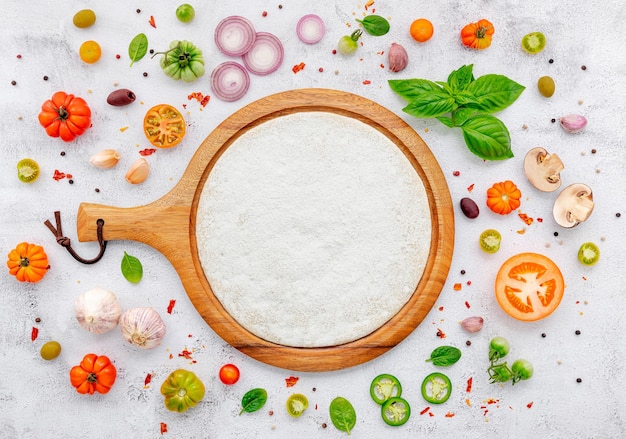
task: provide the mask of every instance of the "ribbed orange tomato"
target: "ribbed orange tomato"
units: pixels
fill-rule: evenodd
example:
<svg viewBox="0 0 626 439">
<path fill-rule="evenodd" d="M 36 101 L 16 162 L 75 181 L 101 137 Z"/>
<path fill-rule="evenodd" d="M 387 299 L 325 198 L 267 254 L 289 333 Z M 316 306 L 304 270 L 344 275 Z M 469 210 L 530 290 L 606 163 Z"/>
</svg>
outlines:
<svg viewBox="0 0 626 439">
<path fill-rule="evenodd" d="M 62 91 L 58 91 L 53 95 L 51 99 L 45 101 L 42 106 L 38 118 L 39 122 L 45 129 L 47 134 L 51 137 L 60 137 L 63 141 L 68 142 L 83 134 L 91 125 L 91 111 L 85 100 L 72 94 L 68 94 Z"/>
<path fill-rule="evenodd" d="M 491 45 L 492 39 L 495 29 L 492 23 L 485 19 L 482 19 L 477 22 L 468 24 L 461 29 L 461 40 L 464 45 L 471 48 L 481 50 L 485 49 Z"/>
<path fill-rule="evenodd" d="M 49 263 L 48 258 L 42 246 L 29 243 L 23 242 L 16 246 L 8 255 L 7 265 L 11 275 L 15 276 L 18 281 L 23 282 L 30 282 L 35 283 L 40 281 L 44 276 L 49 268 Z"/>
<path fill-rule="evenodd" d="M 107 356 L 101 356 L 91 353 L 84 356 L 80 364 L 71 368 L 70 373 L 70 379 L 71 383 L 76 389 L 78 393 L 85 394 L 93 394 L 96 392 L 104 394 L 109 392 L 115 381 L 117 372 L 115 367 Z"/>
<path fill-rule="evenodd" d="M 487 196 L 486 205 L 494 212 L 503 215 L 509 214 L 521 205 L 521 192 L 515 184 L 509 180 L 493 184 L 493 186 L 487 190 Z"/>
</svg>

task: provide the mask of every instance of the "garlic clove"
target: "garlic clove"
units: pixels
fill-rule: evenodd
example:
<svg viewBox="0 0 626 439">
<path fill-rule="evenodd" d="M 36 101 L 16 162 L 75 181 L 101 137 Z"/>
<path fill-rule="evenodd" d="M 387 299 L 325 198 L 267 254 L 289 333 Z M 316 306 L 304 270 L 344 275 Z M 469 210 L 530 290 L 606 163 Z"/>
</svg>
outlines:
<svg viewBox="0 0 626 439">
<path fill-rule="evenodd" d="M 137 307 L 131 308 L 122 314 L 120 321 L 121 332 L 125 340 L 132 344 L 144 349 L 150 349 L 160 345 L 166 333 L 166 326 L 159 314 L 153 307 Z"/>
<path fill-rule="evenodd" d="M 582 115 L 570 114 L 560 118 L 560 124 L 562 128 L 566 131 L 570 133 L 577 133 L 581 131 L 586 127 L 587 123 L 587 119 Z"/>
<path fill-rule="evenodd" d="M 461 322 L 461 327 L 468 332 L 473 333 L 479 332 L 483 328 L 484 318 L 477 316 L 472 316 L 474 317 L 469 317 L 465 319 Z"/>
<path fill-rule="evenodd" d="M 129 183 L 134 184 L 138 184 L 144 182 L 148 177 L 150 173 L 150 166 L 146 159 L 140 158 L 135 161 L 126 174 L 125 178 Z"/>
<path fill-rule="evenodd" d="M 92 166 L 103 169 L 111 168 L 117 164 L 120 158 L 119 154 L 116 150 L 110 149 L 105 149 L 89 157 L 89 162 Z"/>
<path fill-rule="evenodd" d="M 397 43 L 392 43 L 388 53 L 389 67 L 390 71 L 395 72 L 399 72 L 405 69 L 408 63 L 408 54 L 404 48 L 404 47 Z"/>
<path fill-rule="evenodd" d="M 116 327 L 119 321 L 122 311 L 121 307 L 114 293 L 102 288 L 93 288 L 86 291 L 77 297 L 74 303 L 75 316 L 80 326 L 87 331 L 97 334 L 102 334 Z"/>
</svg>

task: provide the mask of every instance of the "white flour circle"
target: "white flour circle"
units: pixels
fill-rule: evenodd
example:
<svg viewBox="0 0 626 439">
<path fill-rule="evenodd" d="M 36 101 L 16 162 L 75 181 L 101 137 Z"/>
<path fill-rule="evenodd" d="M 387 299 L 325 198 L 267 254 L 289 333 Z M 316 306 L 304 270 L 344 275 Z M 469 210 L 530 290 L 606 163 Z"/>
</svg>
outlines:
<svg viewBox="0 0 626 439">
<path fill-rule="evenodd" d="M 411 297 L 421 277 L 428 258 L 431 239 L 430 211 L 426 191 L 420 177 L 399 148 L 379 131 L 355 119 L 325 112 L 301 112 L 272 119 L 245 132 L 225 151 L 213 168 L 200 196 L 196 222 L 197 247 L 201 265 L 215 295 L 230 315 L 245 329 L 266 341 L 293 347 L 318 347 L 333 346 L 356 340 L 378 329 L 397 313 Z"/>
</svg>

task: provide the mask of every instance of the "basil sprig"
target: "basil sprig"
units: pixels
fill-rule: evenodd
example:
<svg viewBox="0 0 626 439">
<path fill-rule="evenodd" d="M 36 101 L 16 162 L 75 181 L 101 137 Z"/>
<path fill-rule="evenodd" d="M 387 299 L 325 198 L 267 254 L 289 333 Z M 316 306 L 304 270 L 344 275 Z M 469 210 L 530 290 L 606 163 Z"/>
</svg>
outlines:
<svg viewBox="0 0 626 439">
<path fill-rule="evenodd" d="M 525 87 L 502 75 L 488 74 L 475 79 L 472 71 L 474 65 L 465 65 L 449 75 L 447 82 L 433 81 L 422 79 L 388 80 L 392 90 L 406 100 L 408 104 L 402 111 L 417 118 L 435 118 L 449 128 L 461 128 L 467 148 L 477 156 L 485 160 L 501 160 L 513 157 L 510 134 L 504 123 L 491 114 L 505 109 L 518 99 Z"/>
<path fill-rule="evenodd" d="M 265 404 L 267 400 L 268 396 L 267 391 L 262 388 L 255 388 L 245 393 L 242 399 L 242 408 L 239 415 L 243 414 L 244 412 L 251 413 L 255 412 L 261 409 Z"/>
<path fill-rule="evenodd" d="M 356 21 L 362 24 L 367 33 L 373 36 L 380 36 L 384 35 L 388 33 L 390 29 L 390 24 L 384 17 L 376 15 L 368 15 L 361 20 L 357 19 Z"/>
<path fill-rule="evenodd" d="M 146 54 L 148 50 L 148 41 L 147 37 L 144 33 L 140 33 L 134 37 L 129 45 L 128 52 L 131 62 L 130 66 L 132 67 L 133 63 L 143 58 Z"/>
<path fill-rule="evenodd" d="M 356 411 L 350 402 L 346 399 L 342 397 L 337 397 L 331 401 L 329 409 L 330 418 L 334 426 L 339 430 L 345 432 L 350 435 L 351 430 L 355 427 L 357 418 Z"/>
<path fill-rule="evenodd" d="M 143 273 L 143 268 L 141 263 L 138 258 L 135 257 L 124 252 L 124 255 L 121 262 L 121 269 L 122 273 L 126 280 L 132 283 L 138 283 L 142 279 Z"/>
<path fill-rule="evenodd" d="M 432 362 L 436 366 L 440 366 L 444 367 L 454 365 L 461 357 L 462 353 L 458 348 L 451 346 L 440 346 L 433 350 L 431 354 L 429 359 L 425 360 L 428 362 Z"/>
</svg>

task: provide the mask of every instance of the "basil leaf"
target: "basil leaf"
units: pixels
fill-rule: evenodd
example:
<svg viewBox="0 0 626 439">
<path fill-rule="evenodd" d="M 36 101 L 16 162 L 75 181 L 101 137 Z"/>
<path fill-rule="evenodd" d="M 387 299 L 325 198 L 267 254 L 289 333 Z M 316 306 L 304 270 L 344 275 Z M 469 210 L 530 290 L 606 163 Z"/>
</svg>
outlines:
<svg viewBox="0 0 626 439">
<path fill-rule="evenodd" d="M 500 160 L 512 158 L 514 155 L 511 149 L 511 141 L 509 132 L 504 123 L 495 117 L 490 115 L 480 114 L 467 119 L 465 123 L 461 126 L 466 144 L 470 150 L 476 155 L 486 160 Z"/>
<path fill-rule="evenodd" d="M 124 252 L 124 255 L 121 262 L 121 269 L 122 273 L 126 280 L 132 283 L 138 283 L 142 279 L 143 273 L 143 268 L 141 263 L 139 259 Z"/>
<path fill-rule="evenodd" d="M 442 90 L 421 95 L 413 99 L 403 110 L 405 112 L 415 117 L 428 118 L 440 116 L 453 111 L 457 108 L 457 105 L 454 98 L 449 94 Z"/>
<path fill-rule="evenodd" d="M 447 82 L 453 91 L 456 92 L 464 90 L 469 84 L 475 80 L 472 72 L 473 68 L 473 65 L 466 65 L 452 72 L 448 77 Z"/>
<path fill-rule="evenodd" d="M 329 409 L 330 418 L 334 426 L 340 431 L 347 432 L 349 436 L 351 431 L 355 426 L 357 418 L 355 409 L 349 401 L 342 397 L 337 397 L 331 401 Z"/>
<path fill-rule="evenodd" d="M 452 118 L 445 116 L 436 116 L 435 118 L 444 125 L 450 128 L 452 128 L 454 127 L 454 123 L 452 119 Z"/>
<path fill-rule="evenodd" d="M 357 19 L 356 21 L 362 24 L 364 29 L 371 35 L 376 36 L 380 36 L 384 35 L 388 33 L 390 29 L 390 25 L 388 21 L 384 18 L 378 15 L 368 15 L 362 20 Z"/>
<path fill-rule="evenodd" d="M 471 108 L 461 107 L 452 113 L 453 126 L 457 127 L 461 127 L 468 119 L 481 113 L 475 109 Z"/>
<path fill-rule="evenodd" d="M 441 346 L 432 351 L 429 359 L 425 361 L 430 362 L 437 366 L 450 366 L 457 362 L 461 357 L 461 352 L 458 348 L 451 346 Z"/>
<path fill-rule="evenodd" d="M 267 400 L 268 395 L 266 390 L 261 388 L 254 388 L 245 393 L 242 399 L 242 408 L 239 414 L 240 415 L 245 412 L 250 413 L 256 412 L 264 406 Z"/>
<path fill-rule="evenodd" d="M 146 34 L 140 33 L 132 39 L 128 49 L 128 53 L 131 60 L 131 68 L 133 64 L 143 58 L 146 54 L 148 50 L 148 40 Z"/>
<path fill-rule="evenodd" d="M 472 106 L 476 107 L 479 103 L 477 98 L 470 92 L 466 90 L 462 90 L 452 93 L 456 101 L 459 106 Z"/>
<path fill-rule="evenodd" d="M 429 92 L 436 92 L 442 89 L 435 82 L 423 79 L 409 79 L 407 80 L 388 80 L 391 89 L 396 93 L 406 100 L 410 102 L 419 96 Z"/>
<path fill-rule="evenodd" d="M 488 113 L 492 113 L 500 111 L 506 108 L 514 102 L 520 95 L 524 91 L 525 87 L 510 79 L 502 75 L 489 74 L 479 77 L 468 85 L 467 90 L 473 94 L 478 104 L 468 104 L 468 106 L 479 109 L 484 112 Z"/>
</svg>

